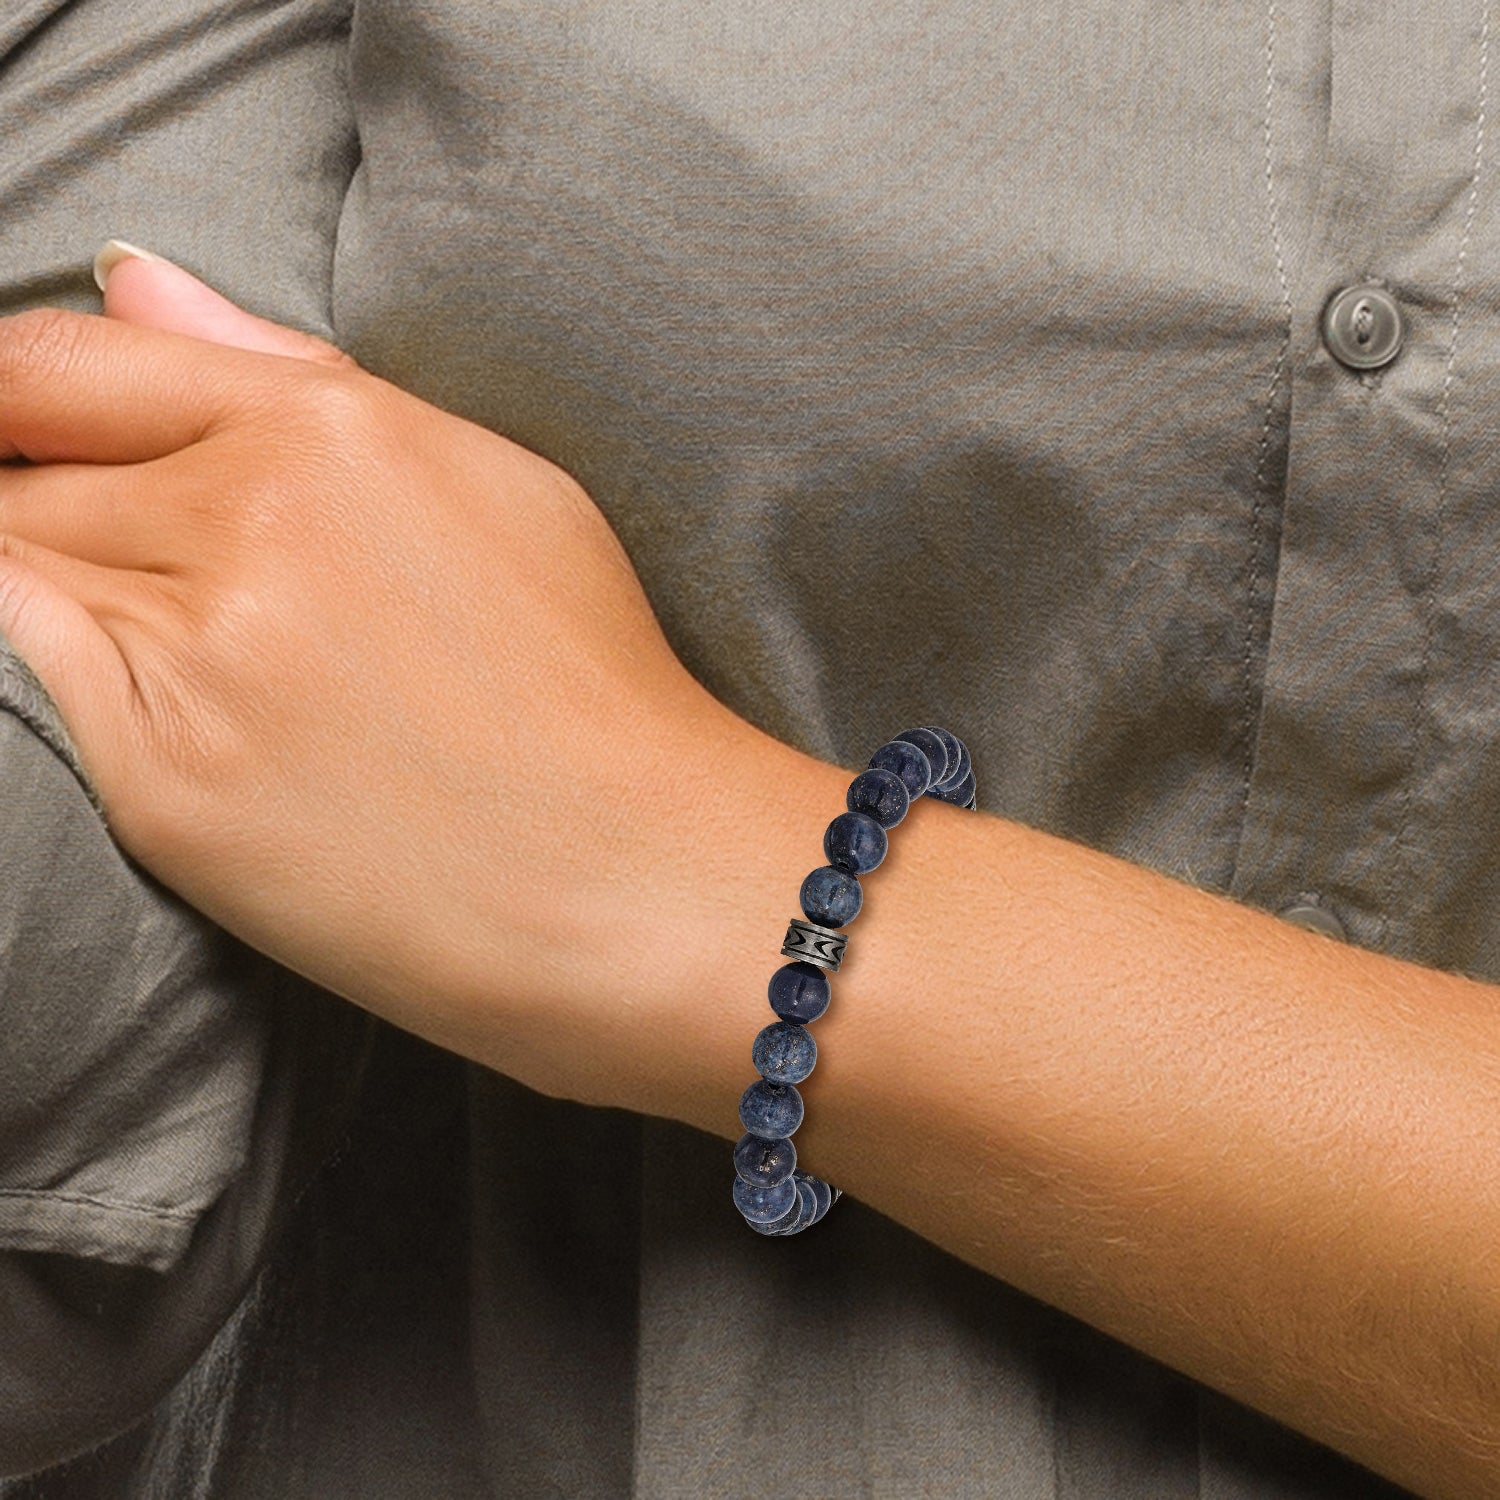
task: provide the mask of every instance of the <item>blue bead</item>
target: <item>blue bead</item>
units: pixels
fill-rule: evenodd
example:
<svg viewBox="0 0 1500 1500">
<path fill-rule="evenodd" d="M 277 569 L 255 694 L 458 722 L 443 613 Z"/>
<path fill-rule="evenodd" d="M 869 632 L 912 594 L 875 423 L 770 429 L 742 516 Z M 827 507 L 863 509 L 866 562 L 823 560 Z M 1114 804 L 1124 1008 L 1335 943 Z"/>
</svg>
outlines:
<svg viewBox="0 0 1500 1500">
<path fill-rule="evenodd" d="M 762 1078 L 753 1083 L 743 1094 L 739 1110 L 739 1117 L 745 1131 L 769 1140 L 792 1136 L 803 1121 L 804 1103 L 795 1086 L 772 1083 Z"/>
<path fill-rule="evenodd" d="M 846 811 L 834 818 L 826 828 L 823 844 L 825 855 L 830 864 L 856 875 L 864 874 L 876 868 L 885 857 L 888 849 L 888 837 L 880 824 L 866 814 Z"/>
<path fill-rule="evenodd" d="M 803 881 L 800 893 L 801 909 L 808 920 L 830 928 L 844 927 L 857 916 L 862 906 L 862 889 L 856 876 L 831 864 L 813 870 Z"/>
<path fill-rule="evenodd" d="M 956 779 L 963 747 L 957 737 L 943 727 L 928 724 L 927 730 L 943 742 L 947 755 L 947 764 L 943 773 L 934 777 L 934 788 L 949 784 Z"/>
<path fill-rule="evenodd" d="M 961 753 L 959 770 L 957 776 L 951 777 L 945 786 L 951 790 L 973 774 L 972 760 L 967 747 L 960 742 Z"/>
<path fill-rule="evenodd" d="M 769 1140 L 747 1133 L 741 1137 L 734 1150 L 733 1159 L 737 1175 L 749 1184 L 756 1187 L 772 1187 L 791 1178 L 796 1167 L 796 1146 L 790 1138 Z"/>
<path fill-rule="evenodd" d="M 768 998 L 773 1011 L 784 1020 L 805 1024 L 815 1021 L 825 1013 L 830 1002 L 831 988 L 828 972 L 800 959 L 779 967 L 772 975 L 768 987 Z"/>
<path fill-rule="evenodd" d="M 950 764 L 946 740 L 929 727 L 906 730 L 895 736 L 896 740 L 909 742 L 923 751 L 930 763 L 933 784 L 940 784 L 947 775 Z"/>
<path fill-rule="evenodd" d="M 788 1215 L 786 1219 L 780 1222 L 777 1232 L 784 1235 L 795 1234 L 809 1226 L 814 1220 L 816 1214 L 817 1198 L 806 1175 L 799 1172 L 794 1179 L 798 1190 L 798 1204 L 795 1216 Z"/>
<path fill-rule="evenodd" d="M 976 786 L 975 776 L 971 768 L 960 781 L 944 789 L 932 791 L 928 794 L 936 799 L 962 806 L 968 805 L 974 798 Z"/>
<path fill-rule="evenodd" d="M 778 1235 L 790 1224 L 798 1221 L 801 1211 L 801 1195 L 794 1193 L 792 1204 L 787 1213 L 783 1218 L 768 1224 L 764 1224 L 751 1220 L 746 1220 L 752 1229 L 764 1235 Z"/>
<path fill-rule="evenodd" d="M 798 1202 L 799 1192 L 795 1179 L 791 1178 L 768 1188 L 753 1187 L 736 1175 L 733 1185 L 733 1198 L 735 1205 L 748 1221 L 759 1223 L 773 1223 L 785 1218 L 791 1207 Z"/>
<path fill-rule="evenodd" d="M 936 778 L 928 794 L 939 794 L 953 788 L 971 769 L 971 757 L 964 743 L 950 732 L 935 726 L 929 726 L 933 733 L 945 738 L 950 754 L 946 777 Z"/>
<path fill-rule="evenodd" d="M 872 768 L 859 773 L 850 784 L 846 796 L 846 803 L 850 811 L 867 814 L 886 830 L 900 823 L 908 812 L 911 798 L 901 777 L 894 772 L 880 768 Z"/>
<path fill-rule="evenodd" d="M 868 763 L 870 767 L 892 771 L 901 778 L 911 801 L 923 795 L 932 783 L 932 767 L 928 758 L 917 745 L 905 740 L 892 740 L 878 748 Z"/>
<path fill-rule="evenodd" d="M 798 1084 L 813 1072 L 817 1055 L 816 1042 L 803 1026 L 779 1021 L 764 1028 L 755 1038 L 752 1050 L 753 1065 L 770 1082 L 782 1084 Z"/>
<path fill-rule="evenodd" d="M 834 1201 L 832 1188 L 821 1180 L 814 1177 L 808 1176 L 806 1180 L 813 1192 L 815 1199 L 815 1211 L 813 1221 L 815 1223 L 825 1216 Z"/>
</svg>

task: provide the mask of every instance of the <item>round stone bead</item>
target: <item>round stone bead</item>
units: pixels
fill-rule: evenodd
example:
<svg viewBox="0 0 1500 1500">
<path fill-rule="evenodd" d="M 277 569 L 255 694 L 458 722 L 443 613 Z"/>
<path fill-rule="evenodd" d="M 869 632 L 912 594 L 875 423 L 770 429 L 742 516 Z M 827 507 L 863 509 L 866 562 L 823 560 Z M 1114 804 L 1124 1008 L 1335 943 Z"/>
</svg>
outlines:
<svg viewBox="0 0 1500 1500">
<path fill-rule="evenodd" d="M 769 1140 L 747 1133 L 741 1137 L 734 1150 L 733 1159 L 737 1175 L 751 1186 L 762 1188 L 772 1187 L 791 1179 L 796 1166 L 796 1146 L 790 1138 Z"/>
<path fill-rule="evenodd" d="M 780 967 L 772 974 L 768 987 L 768 997 L 772 1010 L 784 1020 L 805 1025 L 822 1017 L 830 1004 L 831 988 L 828 973 L 817 966 L 798 959 Z"/>
<path fill-rule="evenodd" d="M 829 1185 L 814 1177 L 809 1176 L 805 1178 L 814 1195 L 815 1201 L 815 1211 L 813 1221 L 815 1223 L 825 1216 L 834 1201 L 833 1190 Z"/>
<path fill-rule="evenodd" d="M 772 1083 L 762 1078 L 753 1083 L 743 1094 L 739 1111 L 739 1119 L 747 1132 L 770 1141 L 793 1135 L 802 1122 L 804 1114 L 803 1100 L 795 1086 Z"/>
<path fill-rule="evenodd" d="M 947 763 L 943 774 L 934 776 L 933 789 L 951 784 L 960 773 L 960 761 L 963 751 L 962 743 L 949 731 L 940 726 L 925 726 L 930 733 L 936 736 L 943 742 L 947 755 Z"/>
<path fill-rule="evenodd" d="M 931 728 L 915 728 L 899 733 L 894 739 L 911 743 L 921 750 L 930 762 L 933 786 L 939 784 L 946 778 L 949 768 L 949 761 L 946 741 Z"/>
<path fill-rule="evenodd" d="M 935 781 L 929 792 L 936 794 L 940 794 L 956 786 L 971 769 L 971 759 L 970 754 L 963 742 L 949 732 L 931 725 L 934 734 L 945 735 L 950 743 L 951 756 L 948 769 L 948 775 L 943 779 Z"/>
<path fill-rule="evenodd" d="M 753 1187 L 736 1175 L 733 1186 L 733 1198 L 735 1205 L 748 1221 L 762 1223 L 773 1223 L 784 1219 L 793 1205 L 797 1203 L 800 1193 L 795 1179 L 791 1178 L 768 1188 Z"/>
<path fill-rule="evenodd" d="M 906 817 L 910 804 L 910 796 L 901 777 L 894 772 L 881 768 L 870 768 L 858 774 L 850 784 L 845 798 L 849 811 L 863 813 L 874 819 L 884 830 L 893 827 Z"/>
<path fill-rule="evenodd" d="M 933 798 L 961 806 L 969 805 L 975 794 L 976 780 L 972 767 L 961 780 L 942 790 L 935 790 L 929 793 Z"/>
<path fill-rule="evenodd" d="M 781 1233 L 791 1224 L 795 1223 L 800 1217 L 802 1200 L 799 1193 L 794 1192 L 792 1203 L 785 1216 L 771 1223 L 761 1223 L 751 1220 L 745 1220 L 756 1232 L 766 1235 L 776 1235 Z"/>
<path fill-rule="evenodd" d="M 755 1038 L 752 1049 L 753 1065 L 764 1078 L 773 1083 L 796 1084 L 808 1077 L 815 1067 L 817 1054 L 816 1041 L 802 1025 L 779 1021 L 764 1028 Z"/>
<path fill-rule="evenodd" d="M 973 775 L 973 768 L 971 756 L 966 746 L 960 741 L 961 754 L 959 772 L 957 778 L 950 778 L 949 787 L 955 786 Z"/>
<path fill-rule="evenodd" d="M 814 869 L 803 881 L 800 893 L 801 908 L 807 919 L 824 927 L 837 928 L 845 926 L 857 916 L 862 906 L 862 888 L 856 876 L 831 864 Z"/>
<path fill-rule="evenodd" d="M 797 1214 L 787 1216 L 781 1223 L 778 1233 L 788 1235 L 797 1233 L 814 1222 L 817 1200 L 810 1181 L 806 1175 L 798 1172 L 794 1178 L 798 1192 Z"/>
<path fill-rule="evenodd" d="M 869 767 L 888 770 L 900 777 L 911 801 L 924 794 L 932 782 L 932 766 L 928 758 L 917 745 L 905 740 L 892 740 L 878 748 L 869 761 Z"/>
<path fill-rule="evenodd" d="M 823 846 L 828 863 L 855 875 L 865 874 L 876 868 L 886 856 L 889 841 L 885 831 L 875 820 L 866 814 L 857 812 L 845 812 L 834 818 L 825 831 Z"/>
</svg>

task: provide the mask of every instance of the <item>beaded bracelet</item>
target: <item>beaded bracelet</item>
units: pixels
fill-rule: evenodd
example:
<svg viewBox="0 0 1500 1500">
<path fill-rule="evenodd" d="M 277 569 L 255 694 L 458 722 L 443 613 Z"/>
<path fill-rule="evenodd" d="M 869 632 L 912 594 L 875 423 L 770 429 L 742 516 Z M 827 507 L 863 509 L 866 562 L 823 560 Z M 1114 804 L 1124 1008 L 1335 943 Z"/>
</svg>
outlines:
<svg viewBox="0 0 1500 1500">
<path fill-rule="evenodd" d="M 803 1121 L 804 1103 L 796 1086 L 813 1072 L 818 1049 L 806 1026 L 826 1012 L 830 999 L 829 973 L 839 970 L 848 938 L 840 931 L 861 911 L 863 893 L 858 877 L 878 867 L 888 851 L 887 830 L 903 820 L 915 798 L 925 794 L 973 810 L 976 784 L 969 751 L 945 728 L 924 727 L 908 730 L 881 746 L 848 787 L 846 812 L 832 819 L 824 833 L 823 848 L 829 863 L 810 872 L 801 885 L 800 902 L 806 920 L 792 919 L 780 953 L 794 960 L 774 971 L 767 991 L 777 1019 L 753 1040 L 752 1062 L 761 1076 L 742 1095 L 738 1116 L 746 1132 L 734 1147 L 734 1203 L 751 1228 L 764 1235 L 792 1235 L 821 1220 L 842 1191 L 798 1169 L 792 1136 Z"/>
</svg>

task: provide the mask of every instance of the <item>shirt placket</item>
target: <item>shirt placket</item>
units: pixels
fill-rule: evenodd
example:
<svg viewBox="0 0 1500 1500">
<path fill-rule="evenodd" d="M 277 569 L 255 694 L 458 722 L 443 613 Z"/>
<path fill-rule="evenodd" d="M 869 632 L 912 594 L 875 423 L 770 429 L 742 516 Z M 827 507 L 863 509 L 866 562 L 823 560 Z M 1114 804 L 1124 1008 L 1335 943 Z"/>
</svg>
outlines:
<svg viewBox="0 0 1500 1500">
<path fill-rule="evenodd" d="M 1337 0 L 1332 9 L 1327 138 L 1305 251 L 1287 282 L 1292 331 L 1280 407 L 1289 421 L 1283 508 L 1264 681 L 1233 894 L 1369 946 L 1413 953 L 1436 890 L 1412 895 L 1428 874 L 1433 827 L 1430 785 L 1434 757 L 1444 749 L 1435 716 L 1444 701 L 1443 621 L 1452 580 L 1447 562 L 1475 517 L 1455 516 L 1454 498 L 1473 466 L 1456 416 L 1460 383 L 1476 368 L 1477 350 L 1463 340 L 1475 289 L 1495 283 L 1482 167 L 1489 43 L 1487 5 Z"/>
</svg>

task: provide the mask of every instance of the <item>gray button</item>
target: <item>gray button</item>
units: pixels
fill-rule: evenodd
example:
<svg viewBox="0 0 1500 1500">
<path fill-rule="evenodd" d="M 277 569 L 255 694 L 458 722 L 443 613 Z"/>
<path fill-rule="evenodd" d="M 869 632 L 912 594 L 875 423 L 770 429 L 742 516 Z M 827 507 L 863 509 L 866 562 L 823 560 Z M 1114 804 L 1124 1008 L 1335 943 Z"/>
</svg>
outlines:
<svg viewBox="0 0 1500 1500">
<path fill-rule="evenodd" d="M 1334 296 L 1325 309 L 1322 326 L 1324 342 L 1330 353 L 1343 364 L 1357 370 L 1377 369 L 1391 362 L 1400 351 L 1405 337 L 1405 324 L 1399 305 L 1389 291 L 1377 285 L 1362 285 L 1344 289 Z"/>
<path fill-rule="evenodd" d="M 1307 930 L 1343 940 L 1346 935 L 1342 923 L 1331 913 L 1320 906 L 1303 901 L 1288 907 L 1280 913 L 1282 919 Z"/>
</svg>

